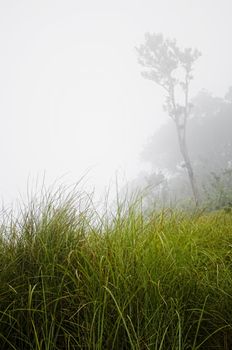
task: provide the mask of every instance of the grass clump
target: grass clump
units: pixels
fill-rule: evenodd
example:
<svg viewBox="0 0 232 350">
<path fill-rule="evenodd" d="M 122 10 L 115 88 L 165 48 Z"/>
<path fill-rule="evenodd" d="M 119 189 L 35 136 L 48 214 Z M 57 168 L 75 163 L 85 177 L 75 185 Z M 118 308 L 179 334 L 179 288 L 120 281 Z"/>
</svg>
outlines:
<svg viewBox="0 0 232 350">
<path fill-rule="evenodd" d="M 137 203 L 126 206 L 119 206 L 115 215 L 98 215 L 90 206 L 91 201 L 81 196 L 65 196 L 58 193 L 54 196 L 46 194 L 39 201 L 33 200 L 28 206 L 23 208 L 16 218 L 11 215 L 2 214 L 0 233 L 0 349 L 32 350 L 91 349 L 137 349 L 171 350 L 194 349 L 232 349 L 232 215 L 224 212 L 205 213 L 191 215 L 167 209 L 149 216 L 145 216 Z"/>
</svg>

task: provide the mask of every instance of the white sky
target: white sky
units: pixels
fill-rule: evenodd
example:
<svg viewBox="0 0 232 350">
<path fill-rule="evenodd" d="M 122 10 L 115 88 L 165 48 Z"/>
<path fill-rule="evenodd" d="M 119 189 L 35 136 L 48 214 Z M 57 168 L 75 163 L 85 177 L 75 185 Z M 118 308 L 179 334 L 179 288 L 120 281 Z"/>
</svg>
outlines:
<svg viewBox="0 0 232 350">
<path fill-rule="evenodd" d="M 223 95 L 232 83 L 232 52 L 231 48 L 232 20 L 232 0 L 226 0 L 92 0 L 0 0 L 0 113 L 1 127 L 0 150 L 1 160 L 0 183 L 0 197 L 7 201 L 13 200 L 24 191 L 28 183 L 37 177 L 42 178 L 45 171 L 48 184 L 61 177 L 64 183 L 75 183 L 88 169 L 87 181 L 89 187 L 95 185 L 98 193 L 114 179 L 116 170 L 124 174 L 129 180 L 147 165 L 140 162 L 140 154 L 146 141 L 166 117 L 162 110 L 163 96 L 162 91 L 153 83 L 143 79 L 140 74 L 141 68 L 138 64 L 134 47 L 143 43 L 145 32 L 162 32 L 166 36 L 177 39 L 178 45 L 196 47 L 203 53 L 196 66 L 195 77 L 192 87 L 193 94 L 203 87 L 218 95 Z"/>
</svg>

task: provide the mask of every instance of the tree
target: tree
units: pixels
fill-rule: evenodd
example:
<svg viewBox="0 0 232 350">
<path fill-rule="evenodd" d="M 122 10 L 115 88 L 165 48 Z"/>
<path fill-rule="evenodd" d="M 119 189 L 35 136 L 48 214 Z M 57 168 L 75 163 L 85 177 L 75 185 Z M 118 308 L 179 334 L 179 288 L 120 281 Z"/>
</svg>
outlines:
<svg viewBox="0 0 232 350">
<path fill-rule="evenodd" d="M 188 123 L 188 147 L 193 165 L 197 172 L 199 181 L 203 176 L 207 177 L 210 172 L 218 172 L 232 165 L 232 141 L 231 137 L 232 123 L 232 101 L 230 102 L 225 98 L 214 96 L 205 90 L 201 90 L 191 101 L 194 107 Z M 171 120 L 164 124 L 154 133 L 145 146 L 141 155 L 142 159 L 152 164 L 156 171 L 158 170 L 165 171 L 171 175 L 178 175 L 182 170 L 181 164 L 182 160 L 178 147 L 178 142 L 176 138 L 176 133 L 175 126 Z"/>
<path fill-rule="evenodd" d="M 198 185 L 201 201 L 211 208 L 222 207 L 232 201 L 232 140 L 231 136 L 232 124 L 232 103 L 228 99 L 228 94 L 231 90 L 230 88 L 224 98 L 220 97 L 214 96 L 205 90 L 200 91 L 191 101 L 194 106 L 191 117 L 188 123 L 188 148 L 191 154 L 191 160 L 197 173 Z M 184 169 L 181 167 L 182 159 L 177 142 L 175 126 L 171 119 L 167 123 L 163 124 L 153 135 L 145 146 L 141 155 L 143 160 L 150 163 L 155 171 L 162 171 L 169 175 L 168 184 L 170 192 L 177 199 L 181 201 L 189 195 L 189 190 L 184 181 Z"/>
<path fill-rule="evenodd" d="M 186 140 L 186 127 L 191 111 L 191 105 L 189 102 L 189 91 L 190 83 L 193 78 L 192 73 L 193 65 L 200 55 L 200 53 L 197 49 L 186 48 L 182 50 L 176 46 L 176 40 L 164 39 L 162 34 L 151 34 L 147 33 L 145 36 L 145 44 L 144 44 L 137 48 L 139 58 L 139 62 L 146 70 L 142 72 L 143 77 L 153 81 L 165 90 L 166 96 L 164 107 L 170 117 L 171 117 L 175 124 L 178 138 L 179 148 L 184 161 L 184 165 L 187 171 L 196 206 L 198 205 L 199 201 L 198 191 L 196 181 L 188 151 Z M 182 103 L 178 103 L 177 94 L 182 94 Z"/>
</svg>

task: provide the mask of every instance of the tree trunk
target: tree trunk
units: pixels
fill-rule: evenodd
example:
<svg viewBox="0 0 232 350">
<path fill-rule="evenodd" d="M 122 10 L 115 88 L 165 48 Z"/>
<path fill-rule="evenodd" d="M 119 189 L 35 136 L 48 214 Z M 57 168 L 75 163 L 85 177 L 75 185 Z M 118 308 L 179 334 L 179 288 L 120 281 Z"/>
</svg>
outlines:
<svg viewBox="0 0 232 350">
<path fill-rule="evenodd" d="M 185 166 L 186 167 L 190 183 L 194 199 L 196 206 L 200 205 L 199 204 L 199 196 L 195 177 L 190 159 L 188 152 L 186 141 L 186 125 L 179 125 L 176 121 L 176 125 L 177 131 L 180 150 L 180 151 L 184 160 Z"/>
</svg>

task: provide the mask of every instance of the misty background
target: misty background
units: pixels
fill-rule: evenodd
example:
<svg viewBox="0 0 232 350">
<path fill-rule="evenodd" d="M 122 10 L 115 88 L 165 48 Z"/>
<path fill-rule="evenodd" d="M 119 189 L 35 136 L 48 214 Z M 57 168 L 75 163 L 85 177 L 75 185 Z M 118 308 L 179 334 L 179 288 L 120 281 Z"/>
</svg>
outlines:
<svg viewBox="0 0 232 350">
<path fill-rule="evenodd" d="M 0 100 L 1 134 L 0 143 L 1 157 L 0 190 L 1 199 L 5 202 L 11 202 L 25 193 L 27 188 L 45 176 L 45 181 L 48 185 L 57 180 L 70 184 L 78 182 L 84 174 L 85 188 L 90 190 L 94 188 L 97 196 L 102 196 L 105 188 L 114 183 L 116 174 L 124 184 L 126 180 L 133 182 L 143 174 L 152 174 L 157 167 L 164 168 L 166 174 L 171 171 L 171 166 L 158 161 L 158 157 L 164 160 L 163 150 L 173 161 L 179 162 L 177 154 L 172 153 L 174 140 L 171 135 L 169 118 L 162 108 L 164 96 L 163 91 L 155 84 L 146 80 L 141 77 L 141 68 L 137 61 L 135 48 L 144 42 L 144 32 L 161 32 L 165 37 L 176 38 L 178 46 L 198 48 L 202 54 L 194 66 L 194 79 L 191 84 L 191 98 L 198 96 L 197 105 L 200 109 L 200 98 L 198 93 L 204 89 L 203 103 L 208 98 L 206 106 L 217 106 L 212 110 L 208 110 L 208 115 L 217 114 L 216 124 L 221 116 L 218 110 L 224 109 L 224 126 L 227 131 L 226 138 L 230 141 L 231 111 L 225 103 L 224 97 L 232 83 L 232 57 L 231 40 L 232 24 L 231 20 L 232 6 L 231 1 L 167 0 L 159 1 L 137 0 L 99 1 L 50 0 L 42 1 L 8 1 L 0 0 Z M 199 130 L 204 130 L 205 135 L 210 131 L 210 121 L 200 129 L 192 121 L 192 151 L 194 148 L 195 134 L 199 135 Z M 214 137 L 211 136 L 211 143 L 218 140 L 217 129 L 214 122 Z M 227 167 L 231 152 L 226 161 L 220 167 Z M 208 159 L 214 159 L 211 152 Z M 202 116 L 207 114 L 203 108 Z"/>
</svg>

